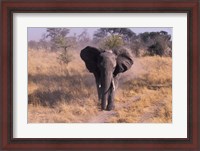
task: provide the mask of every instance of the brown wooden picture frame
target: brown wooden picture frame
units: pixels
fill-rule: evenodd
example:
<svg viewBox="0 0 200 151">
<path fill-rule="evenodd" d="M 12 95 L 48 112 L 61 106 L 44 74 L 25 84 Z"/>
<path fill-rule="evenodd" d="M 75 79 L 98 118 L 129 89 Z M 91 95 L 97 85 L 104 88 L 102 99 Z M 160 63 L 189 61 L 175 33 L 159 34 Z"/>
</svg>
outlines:
<svg viewBox="0 0 200 151">
<path fill-rule="evenodd" d="M 9 150 L 16 149 L 20 150 L 24 149 L 29 150 L 38 150 L 49 149 L 59 150 L 63 149 L 90 150 L 133 150 L 187 150 L 195 151 L 200 150 L 200 106 L 198 90 L 199 92 L 199 48 L 199 1 L 197 0 L 126 0 L 122 1 L 118 0 L 94 0 L 96 1 L 88 0 L 59 0 L 55 1 L 51 0 L 3 0 L 1 3 L 1 31 L 0 72 L 1 70 L 0 79 L 0 107 L 1 119 L 0 123 L 1 145 L 0 150 Z M 133 138 L 104 138 L 87 139 L 81 138 L 74 139 L 66 138 L 68 139 L 56 138 L 28 138 L 30 139 L 22 138 L 13 138 L 13 115 L 12 117 L 13 111 L 13 64 L 13 30 L 12 16 L 14 12 L 27 13 L 35 13 L 39 12 L 44 13 L 69 12 L 96 13 L 94 12 L 103 13 L 103 12 L 122 13 L 126 12 L 133 13 L 187 13 L 188 19 L 188 41 L 187 56 L 188 60 L 187 65 L 187 73 L 188 79 L 187 83 L 188 87 L 187 92 L 187 101 L 188 109 L 187 113 L 188 125 L 188 137 L 184 139 L 182 138 L 145 138 L 141 139 Z"/>
</svg>

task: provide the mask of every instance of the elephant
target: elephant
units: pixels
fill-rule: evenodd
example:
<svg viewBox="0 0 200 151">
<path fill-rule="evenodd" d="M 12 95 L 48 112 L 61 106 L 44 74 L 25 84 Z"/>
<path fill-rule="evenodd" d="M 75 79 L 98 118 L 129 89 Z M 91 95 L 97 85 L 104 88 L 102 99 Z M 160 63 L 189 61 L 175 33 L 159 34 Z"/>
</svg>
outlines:
<svg viewBox="0 0 200 151">
<path fill-rule="evenodd" d="M 81 59 L 85 62 L 86 67 L 89 71 L 89 72 L 93 73 L 95 78 L 98 95 L 98 98 L 101 104 L 101 110 L 107 110 L 109 111 L 115 109 L 114 100 L 115 93 L 116 89 L 117 88 L 121 73 L 122 73 L 130 69 L 133 64 L 134 63 L 132 54 L 126 48 L 122 47 L 117 49 L 109 50 L 104 50 L 95 48 L 95 47 L 88 46 L 81 50 L 80 55 Z"/>
</svg>

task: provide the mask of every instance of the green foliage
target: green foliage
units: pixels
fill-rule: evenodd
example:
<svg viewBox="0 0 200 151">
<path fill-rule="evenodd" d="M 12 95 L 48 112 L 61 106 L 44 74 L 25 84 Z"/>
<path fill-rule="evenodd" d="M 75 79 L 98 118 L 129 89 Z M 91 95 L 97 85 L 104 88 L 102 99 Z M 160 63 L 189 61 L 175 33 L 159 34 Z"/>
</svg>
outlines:
<svg viewBox="0 0 200 151">
<path fill-rule="evenodd" d="M 69 52 L 68 48 L 71 47 L 72 47 L 74 40 L 75 39 L 71 37 L 67 37 L 68 32 L 69 34 L 69 29 L 65 28 L 47 28 L 47 37 L 48 37 L 52 38 L 50 40 L 52 43 L 52 47 L 55 48 L 55 47 L 57 48 L 61 48 L 61 52 L 58 57 L 58 61 L 62 64 L 68 65 L 68 63 L 72 61 L 73 57 Z"/>
<path fill-rule="evenodd" d="M 93 40 L 96 45 L 100 45 L 100 47 L 111 49 L 117 47 L 121 46 L 122 45 L 126 45 L 124 44 L 130 43 L 131 39 L 137 35 L 134 32 L 128 28 L 101 28 L 97 30 L 94 35 L 94 39 Z"/>
<path fill-rule="evenodd" d="M 125 40 L 131 39 L 133 37 L 137 35 L 133 32 L 133 31 L 128 28 L 102 28 L 98 29 L 94 35 L 94 37 L 99 38 L 103 38 L 107 36 L 114 35 L 119 35 Z"/>
<path fill-rule="evenodd" d="M 108 49 L 109 50 L 110 49 L 112 49 L 110 50 L 115 49 L 123 45 L 123 41 L 121 37 L 118 35 L 111 35 L 113 36 L 109 36 L 105 38 L 102 42 L 100 47 L 104 49 Z"/>
<path fill-rule="evenodd" d="M 154 55 L 164 56 L 168 56 L 171 54 L 167 51 L 170 49 L 167 49 L 171 46 L 169 45 L 170 43 L 171 36 L 169 36 L 166 32 L 162 31 L 160 32 L 152 32 L 151 31 L 150 36 L 153 42 L 154 43 L 149 46 L 148 47 L 148 51 L 151 56 Z"/>
<path fill-rule="evenodd" d="M 46 36 L 47 38 L 50 37 L 51 45 L 52 43 L 52 48 L 60 48 L 66 50 L 67 50 L 67 48 L 71 46 L 69 43 L 67 36 L 68 32 L 69 34 L 69 29 L 65 28 L 47 28 L 47 34 Z"/>
<path fill-rule="evenodd" d="M 95 32 L 93 40 L 94 44 L 98 46 L 103 49 L 115 49 L 121 46 L 124 46 L 131 49 L 135 56 L 157 55 L 164 56 L 171 56 L 172 52 L 172 44 L 171 37 L 168 33 L 164 31 L 156 32 L 147 32 L 141 33 L 137 35 L 130 29 L 128 28 L 100 28 Z"/>
<path fill-rule="evenodd" d="M 102 49 L 110 49 L 112 50 L 122 46 L 127 48 L 131 50 L 133 54 L 137 57 L 150 55 L 151 56 L 155 55 L 164 56 L 172 56 L 172 43 L 171 36 L 166 31 L 152 32 L 148 32 L 140 33 L 136 35 L 130 28 L 100 28 L 95 31 L 92 40 L 89 35 L 87 29 L 78 35 L 74 34 L 74 36 L 68 36 L 70 30 L 67 28 L 47 28 L 46 33 L 42 35 L 40 41 L 29 41 L 28 45 L 30 49 L 41 50 L 47 50 L 60 51 L 61 55 L 58 57 L 60 62 L 68 64 L 71 60 L 68 51 L 73 48 L 74 49 L 80 50 L 85 47 L 89 45 L 101 48 Z"/>
<path fill-rule="evenodd" d="M 62 51 L 64 52 L 61 52 L 57 58 L 58 59 L 60 64 L 68 65 L 72 60 L 73 59 L 73 55 L 71 54 L 67 51 Z"/>
<path fill-rule="evenodd" d="M 163 56 L 164 54 L 164 49 L 162 44 L 158 42 L 156 42 L 156 43 L 152 45 L 148 48 L 148 52 L 150 56 L 159 55 L 159 56 Z"/>
<path fill-rule="evenodd" d="M 166 32 L 165 31 L 161 31 L 159 32 L 148 32 L 140 33 L 135 40 L 132 41 L 132 43 L 130 43 L 130 47 L 133 51 L 133 53 L 137 56 L 144 56 L 148 55 L 153 56 L 153 55 L 166 56 L 171 56 L 172 46 L 171 36 Z"/>
</svg>

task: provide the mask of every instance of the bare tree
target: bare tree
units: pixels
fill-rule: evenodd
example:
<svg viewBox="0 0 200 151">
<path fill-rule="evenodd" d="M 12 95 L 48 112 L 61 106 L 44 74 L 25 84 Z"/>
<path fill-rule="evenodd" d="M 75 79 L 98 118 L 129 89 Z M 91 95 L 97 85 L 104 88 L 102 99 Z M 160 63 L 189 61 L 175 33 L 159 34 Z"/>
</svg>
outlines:
<svg viewBox="0 0 200 151">
<path fill-rule="evenodd" d="M 46 37 L 50 37 L 50 40 L 53 48 L 61 49 L 61 53 L 59 54 L 58 59 L 60 63 L 63 63 L 67 65 L 72 59 L 72 55 L 69 52 L 69 48 L 73 45 L 71 44 L 70 43 L 70 38 L 68 37 L 67 36 L 69 32 L 69 29 L 65 28 L 47 28 L 47 33 Z"/>
</svg>

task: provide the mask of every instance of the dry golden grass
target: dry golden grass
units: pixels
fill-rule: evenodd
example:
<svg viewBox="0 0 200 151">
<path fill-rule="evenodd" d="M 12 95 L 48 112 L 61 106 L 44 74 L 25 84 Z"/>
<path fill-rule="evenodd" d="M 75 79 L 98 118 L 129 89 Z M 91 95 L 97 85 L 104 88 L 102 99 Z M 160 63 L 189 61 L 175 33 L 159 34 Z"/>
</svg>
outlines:
<svg viewBox="0 0 200 151">
<path fill-rule="evenodd" d="M 97 97 L 96 88 L 93 75 L 87 71 L 83 62 L 79 56 L 79 52 L 75 51 L 71 51 L 74 57 L 73 61 L 66 66 L 60 65 L 57 59 L 58 53 L 50 52 L 29 50 L 28 55 L 28 73 L 29 77 L 28 82 L 28 97 L 29 101 L 28 110 L 28 123 L 49 123 L 92 122 L 110 122 L 117 123 L 115 122 L 152 123 L 163 123 L 172 122 L 172 62 L 171 58 L 165 57 L 145 57 L 136 59 L 131 70 L 122 75 L 119 87 L 117 91 L 115 102 L 116 102 L 116 109 L 110 112 L 106 111 L 99 111 L 99 104 L 97 101 Z M 136 97 L 140 99 L 135 99 Z"/>
</svg>

